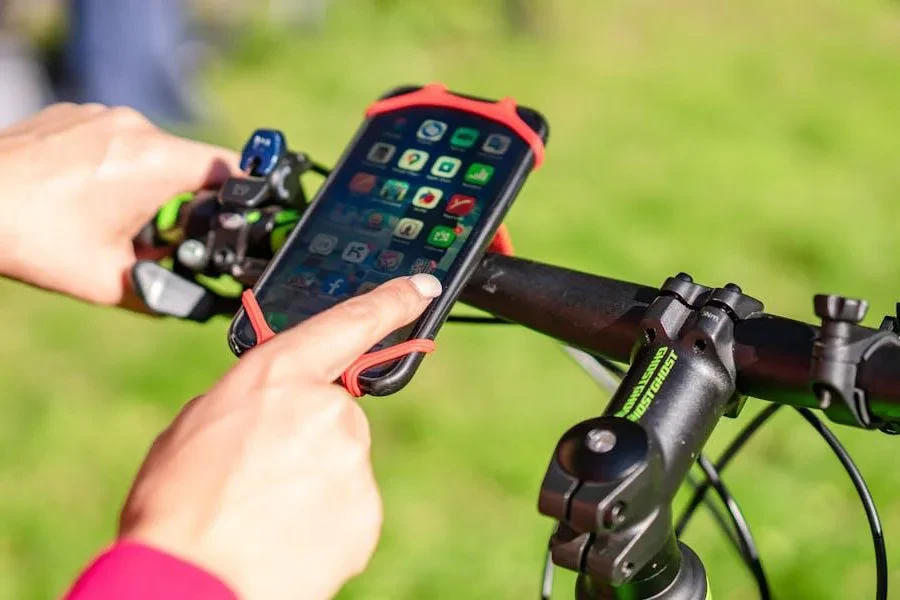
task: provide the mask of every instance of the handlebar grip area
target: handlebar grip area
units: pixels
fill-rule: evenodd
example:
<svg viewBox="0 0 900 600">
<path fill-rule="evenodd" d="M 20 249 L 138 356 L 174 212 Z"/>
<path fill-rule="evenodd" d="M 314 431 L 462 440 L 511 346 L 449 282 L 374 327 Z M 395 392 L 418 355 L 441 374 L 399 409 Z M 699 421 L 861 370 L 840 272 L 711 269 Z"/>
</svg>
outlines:
<svg viewBox="0 0 900 600">
<path fill-rule="evenodd" d="M 513 257 L 488 254 L 481 262 L 462 292 L 460 301 L 590 352 L 599 353 L 613 360 L 627 363 L 636 338 L 640 322 L 647 307 L 658 294 L 658 289 Z"/>
</svg>

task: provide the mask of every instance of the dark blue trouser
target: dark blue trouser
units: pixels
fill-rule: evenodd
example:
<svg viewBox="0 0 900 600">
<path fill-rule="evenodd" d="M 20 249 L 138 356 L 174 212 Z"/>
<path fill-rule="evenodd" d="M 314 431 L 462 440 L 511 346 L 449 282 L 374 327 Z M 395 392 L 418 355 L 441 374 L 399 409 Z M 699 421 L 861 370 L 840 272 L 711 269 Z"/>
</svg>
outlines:
<svg viewBox="0 0 900 600">
<path fill-rule="evenodd" d="M 70 37 L 65 59 L 66 78 L 69 95 L 75 101 L 131 106 L 155 121 L 169 123 L 183 122 L 190 119 L 189 94 L 190 78 L 181 55 L 187 35 L 186 13 L 183 0 L 70 0 Z"/>
</svg>

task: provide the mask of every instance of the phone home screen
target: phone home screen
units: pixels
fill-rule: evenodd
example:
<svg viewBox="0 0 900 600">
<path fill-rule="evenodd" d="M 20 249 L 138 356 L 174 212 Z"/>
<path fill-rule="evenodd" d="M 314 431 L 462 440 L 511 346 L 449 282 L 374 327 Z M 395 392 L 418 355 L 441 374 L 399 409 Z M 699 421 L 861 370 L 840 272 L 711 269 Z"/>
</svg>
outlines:
<svg viewBox="0 0 900 600">
<path fill-rule="evenodd" d="M 300 233 L 284 251 L 256 298 L 270 327 L 277 333 L 350 297 L 366 292 L 391 278 L 429 272 L 444 282 L 451 277 L 474 229 L 478 228 L 483 216 L 490 213 L 528 149 L 527 143 L 503 125 L 474 115 L 439 108 L 413 108 L 377 116 L 369 122 L 353 148 L 322 191 Z M 385 338 L 374 350 L 408 339 L 412 325 Z M 246 321 L 244 330 L 236 333 L 245 340 L 253 338 Z"/>
</svg>

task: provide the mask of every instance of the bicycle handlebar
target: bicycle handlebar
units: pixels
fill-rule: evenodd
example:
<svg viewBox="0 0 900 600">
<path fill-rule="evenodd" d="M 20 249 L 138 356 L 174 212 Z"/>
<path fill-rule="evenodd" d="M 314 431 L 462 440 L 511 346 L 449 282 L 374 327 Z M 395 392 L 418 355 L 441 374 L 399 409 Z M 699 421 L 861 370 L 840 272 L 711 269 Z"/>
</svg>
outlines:
<svg viewBox="0 0 900 600">
<path fill-rule="evenodd" d="M 620 597 L 610 586 L 632 585 L 620 591 L 632 598 L 657 598 L 665 586 L 669 598 L 700 600 L 708 590 L 701 561 L 685 546 L 677 542 L 671 523 L 671 500 L 722 414 L 737 416 L 744 395 L 798 407 L 821 408 L 836 422 L 900 434 L 900 319 L 886 318 L 879 330 L 859 326 L 867 306 L 861 301 L 833 296 L 816 296 L 814 305 L 821 327 L 763 312 L 762 304 L 731 283 L 717 290 L 696 284 L 682 273 L 657 288 L 491 253 L 481 260 L 461 294 L 460 301 L 598 356 L 632 365 L 603 416 L 580 423 L 563 434 L 541 487 L 539 510 L 561 524 L 550 544 L 554 562 L 581 573 L 576 587 L 578 599 Z M 144 243 L 177 247 L 171 272 L 154 263 L 139 263 L 131 273 L 137 290 L 152 311 L 203 322 L 214 314 L 233 314 L 239 302 L 235 295 L 214 289 L 209 282 L 240 288 L 252 286 L 306 209 L 305 193 L 297 178 L 308 170 L 327 173 L 303 154 L 285 153 L 275 162 L 276 170 L 250 169 L 246 177 L 230 179 L 218 192 L 177 199 L 165 207 L 140 236 Z M 261 129 L 259 136 L 275 139 L 284 148 L 283 134 Z M 258 148 L 248 143 L 244 155 L 258 159 Z M 653 402 L 658 391 L 665 401 Z"/>
<path fill-rule="evenodd" d="M 629 362 L 631 353 L 641 336 L 640 325 L 648 306 L 661 293 L 659 288 L 594 275 L 519 258 L 489 254 L 479 264 L 462 293 L 460 301 L 592 353 L 620 362 Z M 821 408 L 813 387 L 812 369 L 820 327 L 767 313 L 756 313 L 735 323 L 733 355 L 737 370 L 737 391 L 741 394 L 788 405 Z M 211 277 L 228 271 L 218 259 L 220 254 L 241 258 L 230 269 L 243 286 L 251 286 L 276 249 L 275 236 L 284 239 L 286 229 L 292 228 L 299 218 L 295 210 L 272 207 L 246 225 L 247 233 L 223 228 L 214 193 L 177 205 L 169 226 L 211 258 L 204 259 L 201 273 Z M 880 344 L 854 370 L 855 387 L 864 395 L 872 419 L 892 434 L 900 429 L 900 344 Z M 237 301 L 211 294 L 203 304 L 210 311 L 224 313 L 236 311 Z M 851 410 L 843 410 L 836 402 L 828 412 L 829 418 L 845 424 L 859 424 Z M 175 243 L 160 232 L 157 219 L 142 233 L 143 242 Z M 849 324 L 845 336 L 852 341 L 876 335 L 876 330 Z M 188 278 L 192 269 L 176 262 L 176 274 Z M 182 241 L 178 254 L 182 259 L 186 243 Z M 196 319 L 187 312 L 175 316 Z"/>
<path fill-rule="evenodd" d="M 648 306 L 659 293 L 659 289 L 507 256 L 488 255 L 482 261 L 462 293 L 462 302 L 584 350 L 620 362 L 630 362 L 630 354 L 642 334 L 640 323 Z M 813 392 L 811 376 L 814 343 L 819 334 L 819 326 L 761 312 L 735 324 L 735 357 L 738 390 L 741 394 L 782 404 L 819 408 L 819 402 Z M 866 394 L 873 417 L 887 424 L 900 423 L 900 346 L 883 344 L 860 366 L 856 385 Z M 853 325 L 852 337 L 862 337 L 876 333 L 873 329 Z M 845 423 L 853 424 L 848 414 Z"/>
</svg>

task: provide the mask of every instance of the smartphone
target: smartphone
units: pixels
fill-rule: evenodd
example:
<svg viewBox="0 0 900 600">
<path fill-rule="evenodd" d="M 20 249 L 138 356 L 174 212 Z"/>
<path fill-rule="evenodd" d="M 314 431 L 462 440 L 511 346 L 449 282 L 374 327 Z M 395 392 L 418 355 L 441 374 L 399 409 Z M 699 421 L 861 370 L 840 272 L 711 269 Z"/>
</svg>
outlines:
<svg viewBox="0 0 900 600">
<path fill-rule="evenodd" d="M 355 295 L 362 294 L 392 278 L 425 272 L 437 276 L 445 290 L 416 322 L 385 337 L 371 351 L 388 347 L 412 338 L 434 338 L 536 161 L 533 146 L 503 122 L 452 106 L 404 105 L 399 108 L 375 114 L 364 122 L 298 224 L 254 287 L 254 293 L 267 323 L 276 334 Z M 422 359 L 422 354 L 413 354 L 364 372 L 359 381 L 364 392 L 374 395 L 392 394 L 408 383 Z M 229 346 L 238 355 L 257 344 L 254 331 L 243 309 L 236 314 L 229 330 Z M 538 111 L 516 106 L 516 114 L 543 143 L 548 137 L 548 123 Z M 421 89 L 403 86 L 381 97 L 392 100 Z M 455 97 L 487 103 L 491 100 L 447 92 Z"/>
</svg>

